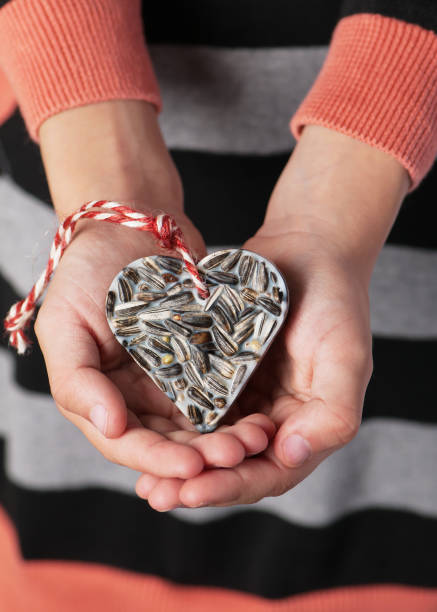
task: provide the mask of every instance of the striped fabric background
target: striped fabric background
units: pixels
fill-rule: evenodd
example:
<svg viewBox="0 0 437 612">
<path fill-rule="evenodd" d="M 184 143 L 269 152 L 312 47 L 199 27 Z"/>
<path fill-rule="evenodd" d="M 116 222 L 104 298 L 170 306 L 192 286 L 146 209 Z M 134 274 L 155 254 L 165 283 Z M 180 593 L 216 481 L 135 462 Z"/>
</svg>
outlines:
<svg viewBox="0 0 437 612">
<path fill-rule="evenodd" d="M 310 477 L 283 497 L 266 499 L 249 507 L 154 512 L 133 494 L 136 474 L 106 461 L 57 411 L 51 399 L 41 353 L 36 345 L 30 357 L 20 359 L 3 344 L 0 349 L 0 502 L 15 527 L 22 556 L 30 561 L 86 562 L 164 578 L 177 584 L 227 588 L 236 602 L 236 591 L 276 600 L 310 592 L 363 585 L 401 585 L 424 588 L 437 587 L 435 556 L 437 545 L 437 404 L 434 385 L 437 353 L 437 253 L 436 211 L 437 171 L 435 166 L 418 189 L 408 196 L 377 263 L 370 290 L 375 369 L 366 397 L 363 424 L 357 437 L 347 447 L 325 461 Z M 161 126 L 184 183 L 187 210 L 211 247 L 242 244 L 261 224 L 270 192 L 293 147 L 288 121 L 314 80 L 326 56 L 330 35 L 340 16 L 356 11 L 353 3 L 315 1 L 254 3 L 249 0 L 199 0 L 188 3 L 144 3 L 146 31 L 164 102 Z M 4 173 L 0 176 L 0 314 L 29 289 L 45 260 L 56 225 L 37 147 L 30 142 L 17 112 L 0 130 L 1 156 Z M 437 29 L 437 11 L 418 3 L 416 12 L 405 2 L 367 2 L 368 9 Z M 437 599 L 419 599 L 414 599 L 415 610 L 437 610 Z"/>
</svg>

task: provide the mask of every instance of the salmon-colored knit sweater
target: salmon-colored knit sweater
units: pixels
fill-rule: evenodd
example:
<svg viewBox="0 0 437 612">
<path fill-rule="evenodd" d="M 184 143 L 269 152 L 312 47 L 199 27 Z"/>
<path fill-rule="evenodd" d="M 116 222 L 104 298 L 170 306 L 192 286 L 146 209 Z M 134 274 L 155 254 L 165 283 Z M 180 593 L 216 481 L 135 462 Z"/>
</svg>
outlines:
<svg viewBox="0 0 437 612">
<path fill-rule="evenodd" d="M 140 0 L 74 0 L 36 2 L 32 0 L 12 0 L 0 12 L 0 121 L 6 120 L 18 103 L 32 139 L 38 142 L 38 130 L 43 121 L 54 114 L 70 108 L 90 103 L 118 98 L 146 100 L 161 108 L 159 91 L 145 43 L 140 16 Z M 306 124 L 319 124 L 342 132 L 379 148 L 394 156 L 407 170 L 411 178 L 410 190 L 415 189 L 430 168 L 437 155 L 437 37 L 435 33 L 402 21 L 374 14 L 359 14 L 341 19 L 335 29 L 326 61 L 312 88 L 291 120 L 291 129 L 297 140 Z"/>
</svg>

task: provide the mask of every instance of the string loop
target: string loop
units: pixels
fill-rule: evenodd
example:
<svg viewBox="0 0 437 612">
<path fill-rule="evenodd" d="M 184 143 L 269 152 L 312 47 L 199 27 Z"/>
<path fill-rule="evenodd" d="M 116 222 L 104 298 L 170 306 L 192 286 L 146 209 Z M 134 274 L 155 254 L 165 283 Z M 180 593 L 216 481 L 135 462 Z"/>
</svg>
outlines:
<svg viewBox="0 0 437 612">
<path fill-rule="evenodd" d="M 30 345 L 30 341 L 24 331 L 29 325 L 32 319 L 38 302 L 47 287 L 63 253 L 70 243 L 78 220 L 86 218 L 123 225 L 141 231 L 152 232 L 164 249 L 177 251 L 181 256 L 186 270 L 191 276 L 200 297 L 204 299 L 210 294 L 201 278 L 193 257 L 186 243 L 182 232 L 171 215 L 161 214 L 154 216 L 138 212 L 129 207 L 114 201 L 100 200 L 85 203 L 80 209 L 65 219 L 60 225 L 53 240 L 47 265 L 26 298 L 18 302 L 11 307 L 4 321 L 4 328 L 9 337 L 9 343 L 21 354 L 25 353 Z"/>
</svg>

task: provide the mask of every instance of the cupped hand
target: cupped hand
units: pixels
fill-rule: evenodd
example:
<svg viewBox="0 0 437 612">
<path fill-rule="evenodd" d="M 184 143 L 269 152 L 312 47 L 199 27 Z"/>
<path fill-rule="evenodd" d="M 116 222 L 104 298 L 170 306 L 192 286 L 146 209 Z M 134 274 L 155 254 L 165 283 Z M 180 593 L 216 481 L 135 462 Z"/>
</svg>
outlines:
<svg viewBox="0 0 437 612">
<path fill-rule="evenodd" d="M 114 276 L 131 261 L 149 254 L 163 252 L 153 237 L 131 229 L 93 221 L 84 221 L 59 264 L 37 319 L 35 329 L 45 358 L 52 394 L 61 413 L 78 427 L 107 459 L 133 469 L 162 477 L 190 478 L 200 473 L 205 466 L 233 467 L 248 455 L 264 450 L 275 428 L 265 415 L 250 415 L 232 427 L 223 427 L 211 434 L 201 436 L 187 420 L 134 362 L 113 336 L 106 320 L 105 307 L 106 292 Z M 203 256 L 205 248 L 200 235 L 183 213 L 176 213 L 175 217 L 196 257 Z"/>
<path fill-rule="evenodd" d="M 269 447 L 259 456 L 249 457 L 231 469 L 209 469 L 190 479 L 161 479 L 149 474 L 142 475 L 137 484 L 137 493 L 158 510 L 179 506 L 228 505 L 253 503 L 267 496 L 280 495 L 301 481 L 327 456 L 350 441 L 356 434 L 360 423 L 364 395 L 371 371 L 371 340 L 366 286 L 332 243 L 318 235 L 281 230 L 278 224 L 266 225 L 244 246 L 272 260 L 285 275 L 290 289 L 290 314 L 286 324 L 238 401 L 236 420 L 253 412 L 266 414 L 276 426 L 277 432 Z"/>
</svg>

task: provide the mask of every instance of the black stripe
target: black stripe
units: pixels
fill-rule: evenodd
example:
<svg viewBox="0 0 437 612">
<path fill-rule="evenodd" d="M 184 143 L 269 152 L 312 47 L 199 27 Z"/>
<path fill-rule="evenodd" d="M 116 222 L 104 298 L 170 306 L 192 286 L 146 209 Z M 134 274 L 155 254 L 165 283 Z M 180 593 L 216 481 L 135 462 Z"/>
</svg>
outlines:
<svg viewBox="0 0 437 612">
<path fill-rule="evenodd" d="M 189 44 L 228 47 L 273 47 L 317 45 L 327 45 L 339 16 L 341 0 L 331 0 L 327 2 L 320 0 L 272 0 L 268 2 L 249 0 L 190 0 L 190 2 L 165 1 L 153 2 L 143 1 L 143 17 L 147 41 L 153 43 Z"/>
<path fill-rule="evenodd" d="M 418 25 L 426 29 L 437 31 L 437 3 L 433 0 L 416 0 L 412 1 L 404 0 L 344 0 L 341 12 L 341 17 L 359 13 L 377 13 L 385 16 L 394 18 Z"/>
<path fill-rule="evenodd" d="M 262 156 L 251 155 L 214 154 L 209 152 L 176 150 L 171 152 L 183 179 L 187 212 L 202 232 L 208 245 L 241 244 L 257 230 L 262 223 L 270 194 L 288 158 L 289 153 Z M 437 163 L 418 188 L 406 198 L 388 239 L 387 243 L 433 249 L 437 248 L 437 211 L 434 200 L 437 189 Z M 20 114 L 16 114 L 0 128 L 0 140 L 4 146 L 14 180 L 23 188 L 45 202 L 51 202 L 38 147 L 27 137 Z"/>
<path fill-rule="evenodd" d="M 437 412 L 431 409 L 430 400 L 434 395 L 434 372 L 437 359 L 437 341 L 414 341 L 376 337 L 373 344 L 374 370 L 365 398 L 363 419 L 378 417 L 386 417 L 431 423 L 437 423 Z M 14 380 L 19 386 L 30 391 L 49 393 L 49 385 L 44 360 L 32 329 L 29 329 L 34 345 L 29 355 L 24 357 L 9 348 L 14 364 Z M 19 297 L 0 274 L 0 312 L 2 316 Z M 5 349 L 7 344 L 4 336 L 2 345 Z"/>
<path fill-rule="evenodd" d="M 283 597 L 312 590 L 362 584 L 398 583 L 426 587 L 437 586 L 435 567 L 431 561 L 437 546 L 437 521 L 403 512 L 370 510 L 352 514 L 327 527 L 310 528 L 294 525 L 274 516 L 256 511 L 245 511 L 212 523 L 195 525 L 182 523 L 170 515 L 154 512 L 143 502 L 133 496 L 93 488 L 76 491 L 39 492 L 14 485 L 4 474 L 0 476 L 0 499 L 17 527 L 22 552 L 25 559 L 49 559 L 94 562 L 159 576 L 178 583 L 229 588 L 271 598 Z"/>
</svg>

